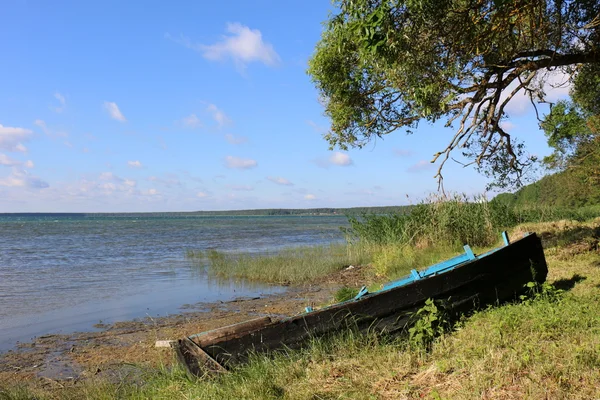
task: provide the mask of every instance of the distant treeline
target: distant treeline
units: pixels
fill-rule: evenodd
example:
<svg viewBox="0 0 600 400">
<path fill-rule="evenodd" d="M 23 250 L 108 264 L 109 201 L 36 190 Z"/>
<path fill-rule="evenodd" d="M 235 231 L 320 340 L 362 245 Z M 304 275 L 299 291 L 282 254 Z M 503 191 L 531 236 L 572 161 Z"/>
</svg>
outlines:
<svg viewBox="0 0 600 400">
<path fill-rule="evenodd" d="M 27 217 L 59 217 L 82 218 L 107 217 L 184 217 L 207 216 L 276 216 L 343 215 L 380 214 L 403 213 L 408 213 L 413 206 L 407 206 L 358 207 L 348 208 L 323 208 L 301 209 L 262 209 L 240 210 L 214 211 L 179 212 L 127 213 L 0 213 L 0 216 Z"/>
</svg>

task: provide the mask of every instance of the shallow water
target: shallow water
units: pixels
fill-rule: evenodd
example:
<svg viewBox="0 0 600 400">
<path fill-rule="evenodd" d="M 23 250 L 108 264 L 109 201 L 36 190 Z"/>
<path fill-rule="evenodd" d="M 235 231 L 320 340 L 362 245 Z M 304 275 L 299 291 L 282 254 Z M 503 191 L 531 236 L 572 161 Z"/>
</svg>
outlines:
<svg viewBox="0 0 600 400">
<path fill-rule="evenodd" d="M 78 217 L 0 216 L 0 352 L 14 347 L 17 341 L 26 342 L 39 335 L 94 329 L 93 325 L 137 318 L 161 316 L 182 312 L 183 305 L 280 292 L 286 289 L 279 287 L 210 280 L 203 269 L 185 258 L 186 250 L 204 250 L 212 248 L 230 252 L 265 252 L 293 246 L 325 244 L 343 240 L 339 227 L 347 224 L 344 217 L 307 216 L 283 217 L 160 217 Z"/>
</svg>

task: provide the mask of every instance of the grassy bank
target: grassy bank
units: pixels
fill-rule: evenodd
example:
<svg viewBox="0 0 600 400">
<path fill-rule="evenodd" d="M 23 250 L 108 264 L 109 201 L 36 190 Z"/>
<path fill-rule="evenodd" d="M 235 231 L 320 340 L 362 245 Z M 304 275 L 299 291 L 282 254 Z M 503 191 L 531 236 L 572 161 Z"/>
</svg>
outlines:
<svg viewBox="0 0 600 400">
<path fill-rule="evenodd" d="M 463 194 L 455 194 L 447 197 L 433 197 L 422 203 L 393 214 L 365 214 L 361 216 L 348 216 L 349 227 L 343 229 L 348 243 L 325 246 L 293 248 L 270 254 L 233 254 L 217 250 L 202 252 L 189 251 L 188 256 L 202 266 L 207 265 L 210 274 L 221 279 L 240 279 L 281 284 L 299 284 L 317 281 L 350 265 L 371 265 L 365 279 L 381 282 L 403 276 L 412 268 L 419 269 L 462 252 L 462 246 L 467 243 L 477 252 L 499 245 L 500 232 L 525 223 L 537 223 L 566 219 L 580 222 L 600 215 L 600 207 L 590 207 L 579 209 L 563 209 L 544 207 L 515 208 L 502 201 L 488 201 L 483 197 L 470 197 Z"/>
<path fill-rule="evenodd" d="M 600 219 L 587 223 L 568 221 L 519 225 L 510 232 L 516 236 L 525 231 L 536 231 L 543 238 L 549 269 L 548 286 L 533 293 L 523 302 L 483 310 L 461 321 L 450 331 L 434 339 L 428 351 L 417 343 L 406 338 L 390 341 L 372 336 L 356 336 L 348 332 L 330 340 L 316 341 L 303 351 L 291 351 L 272 360 L 262 356 L 226 375 L 201 381 L 189 380 L 178 367 L 173 369 L 146 370 L 132 382 L 122 377 L 115 382 L 90 380 L 62 389 L 57 386 L 53 389 L 13 387 L 0 392 L 0 399 L 190 399 L 402 399 L 541 399 L 592 399 L 600 396 L 600 299 Z"/>
</svg>

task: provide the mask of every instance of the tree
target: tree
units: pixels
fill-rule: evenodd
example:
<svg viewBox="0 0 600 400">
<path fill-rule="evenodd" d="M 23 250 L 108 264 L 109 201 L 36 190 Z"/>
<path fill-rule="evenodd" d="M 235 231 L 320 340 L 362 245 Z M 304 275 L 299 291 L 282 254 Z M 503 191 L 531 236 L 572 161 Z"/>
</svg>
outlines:
<svg viewBox="0 0 600 400">
<path fill-rule="evenodd" d="M 331 120 L 331 131 L 325 136 L 331 147 L 361 147 L 369 141 L 400 129 L 412 133 L 421 121 L 435 122 L 442 119 L 456 130 L 448 145 L 434 155 L 432 162 L 441 160 L 436 177 L 442 185 L 442 169 L 452 152 L 458 149 L 481 171 L 494 177 L 499 185 L 519 183 L 526 167 L 532 163 L 533 157 L 527 155 L 522 143 L 516 143 L 501 123 L 507 116 L 506 105 L 520 92 L 526 92 L 534 106 L 545 101 L 544 82 L 548 74 L 558 70 L 573 79 L 582 66 L 600 63 L 600 4 L 596 0 L 340 0 L 335 3 L 339 12 L 330 17 L 309 66 L 309 72 L 325 103 L 325 111 Z"/>
<path fill-rule="evenodd" d="M 582 182 L 586 186 L 600 184 L 600 65 L 587 65 L 580 70 L 575 79 L 571 94 L 572 101 L 561 101 L 552 107 L 550 113 L 546 115 L 540 125 L 548 138 L 548 143 L 555 151 L 543 160 L 549 168 L 568 173 L 569 177 Z"/>
</svg>

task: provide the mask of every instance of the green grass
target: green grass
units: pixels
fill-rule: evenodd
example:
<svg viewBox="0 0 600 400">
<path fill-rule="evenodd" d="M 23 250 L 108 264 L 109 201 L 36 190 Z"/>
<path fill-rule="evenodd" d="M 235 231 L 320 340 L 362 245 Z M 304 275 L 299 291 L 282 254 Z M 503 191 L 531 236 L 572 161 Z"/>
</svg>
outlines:
<svg viewBox="0 0 600 400">
<path fill-rule="evenodd" d="M 409 213 L 381 215 L 373 214 L 365 214 L 359 217 L 349 216 L 350 227 L 345 230 L 349 242 L 354 243 L 359 242 L 380 245 L 394 244 L 416 246 L 417 248 L 445 246 L 455 248 L 467 244 L 480 247 L 486 247 L 496 243 L 499 232 L 524 223 L 537 223 L 568 219 L 581 222 L 600 216 L 600 206 L 591 206 L 579 208 L 561 208 L 541 206 L 532 206 L 516 208 L 503 201 L 488 201 L 482 196 L 471 197 L 459 193 L 446 196 L 435 196 L 411 208 Z"/>
<path fill-rule="evenodd" d="M 371 260 L 372 254 L 369 248 L 362 245 L 332 244 L 328 246 L 303 247 L 289 248 L 276 253 L 255 255 L 247 254 L 234 254 L 211 250 L 204 252 L 188 252 L 188 257 L 195 260 L 202 265 L 207 264 L 209 273 L 216 277 L 226 279 L 240 279 L 281 284 L 295 284 L 309 282 L 342 269 L 351 265 L 364 265 Z"/>
<path fill-rule="evenodd" d="M 405 275 L 413 268 L 419 269 L 461 253 L 463 244 L 468 244 L 476 251 L 498 245 L 500 232 L 524 223 L 537 223 L 562 219 L 581 221 L 600 215 L 600 207 L 590 207 L 579 209 L 561 209 L 545 207 L 533 207 L 517 209 L 502 201 L 488 201 L 482 196 L 470 197 L 462 193 L 443 197 L 433 197 L 420 204 L 407 208 L 405 212 L 381 215 L 369 214 L 348 217 L 350 227 L 344 229 L 348 243 L 326 246 L 290 248 L 272 254 L 235 254 L 214 250 L 203 252 L 189 251 L 188 257 L 197 261 L 200 266 L 208 266 L 209 273 L 217 278 L 267 282 L 279 284 L 300 284 L 314 281 L 350 265 L 372 265 L 371 272 L 378 283 Z"/>
<path fill-rule="evenodd" d="M 357 296 L 359 292 L 359 288 L 352 288 L 344 286 L 337 290 L 335 294 L 334 295 L 334 301 L 337 302 L 342 302 L 350 300 Z"/>
<path fill-rule="evenodd" d="M 0 394 L 0 399 L 212 399 L 510 399 L 591 399 L 600 397 L 600 256 L 597 246 L 600 235 L 600 219 L 590 223 L 560 222 L 519 226 L 512 232 L 517 235 L 524 231 L 537 231 L 543 237 L 549 269 L 548 285 L 522 302 L 482 310 L 462 320 L 450 331 L 434 339 L 427 351 L 411 344 L 407 338 L 389 340 L 372 335 L 361 336 L 347 331 L 332 339 L 315 340 L 305 350 L 288 352 L 271 359 L 256 355 L 249 364 L 239 367 L 230 374 L 198 381 L 189 379 L 179 368 L 147 371 L 143 383 L 86 381 L 67 389 L 21 389 L 14 387 Z"/>
</svg>

